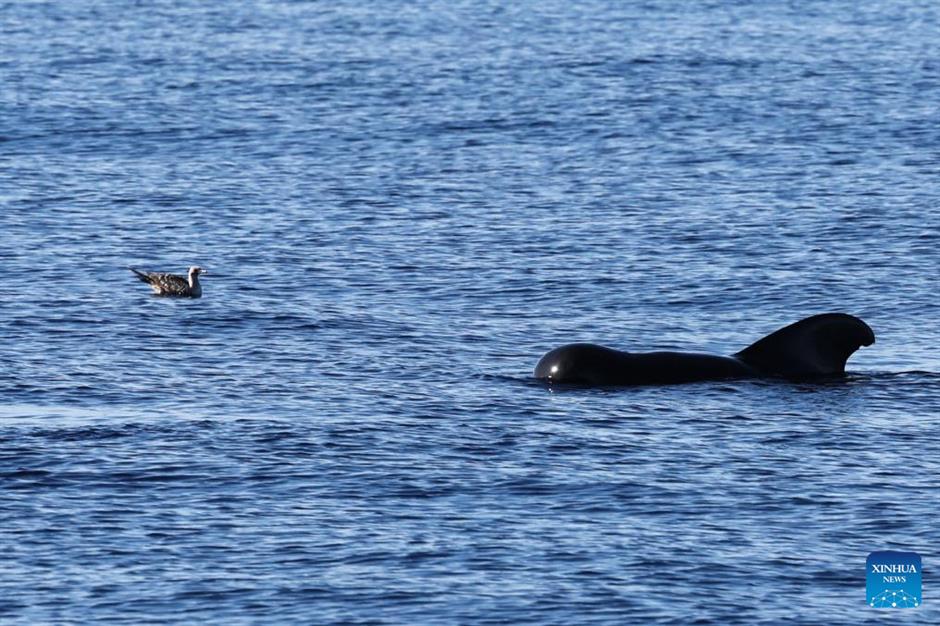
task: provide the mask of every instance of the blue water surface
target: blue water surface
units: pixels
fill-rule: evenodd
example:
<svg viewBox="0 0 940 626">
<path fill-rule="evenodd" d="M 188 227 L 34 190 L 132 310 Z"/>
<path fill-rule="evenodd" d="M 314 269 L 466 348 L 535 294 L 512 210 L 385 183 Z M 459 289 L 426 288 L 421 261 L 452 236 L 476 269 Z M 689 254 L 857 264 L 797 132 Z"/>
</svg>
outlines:
<svg viewBox="0 0 940 626">
<path fill-rule="evenodd" d="M 940 266 L 940 5 L 924 0 L 795 2 L 441 1 L 0 2 L 0 622 L 6 624 L 880 624 L 887 616 L 865 602 L 865 558 L 873 550 L 915 551 L 924 558 L 924 605 L 904 611 L 904 623 L 940 624 L 934 566 L 940 553 L 940 369 L 936 280 Z M 828 310 L 865 318 L 878 340 L 851 358 L 846 379 L 819 384 L 743 380 L 617 390 L 551 389 L 530 378 L 540 354 L 564 342 L 592 341 L 628 350 L 677 349 L 732 353 L 785 324 Z M 126 267 L 183 272 L 191 264 L 208 268 L 201 300 L 155 299 Z"/>
</svg>

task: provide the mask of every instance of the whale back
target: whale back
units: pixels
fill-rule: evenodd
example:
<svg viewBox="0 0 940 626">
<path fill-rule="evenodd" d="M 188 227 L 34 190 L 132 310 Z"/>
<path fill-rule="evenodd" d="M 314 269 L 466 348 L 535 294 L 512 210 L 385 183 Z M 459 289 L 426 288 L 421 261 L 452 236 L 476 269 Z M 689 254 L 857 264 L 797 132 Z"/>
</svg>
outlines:
<svg viewBox="0 0 940 626">
<path fill-rule="evenodd" d="M 754 376 L 759 373 L 735 358 L 710 354 L 665 352 L 629 353 L 593 344 L 577 343 L 559 347 L 547 353 L 536 366 L 534 376 L 552 383 L 606 386 L 678 383 Z"/>
<path fill-rule="evenodd" d="M 734 355 L 739 360 L 765 374 L 793 378 L 797 378 L 844 374 L 846 360 L 860 347 L 873 344 L 875 340 L 874 332 L 865 322 L 851 315 L 840 313 L 830 313 L 812 316 L 778 330 Z"/>
</svg>

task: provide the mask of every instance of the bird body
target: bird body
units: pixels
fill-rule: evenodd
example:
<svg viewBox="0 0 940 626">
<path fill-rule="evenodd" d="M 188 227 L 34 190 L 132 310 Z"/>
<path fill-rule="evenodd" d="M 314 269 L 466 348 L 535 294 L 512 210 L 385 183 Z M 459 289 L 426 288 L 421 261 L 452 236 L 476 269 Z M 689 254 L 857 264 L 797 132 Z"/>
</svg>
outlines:
<svg viewBox="0 0 940 626">
<path fill-rule="evenodd" d="M 189 268 L 188 276 L 183 276 L 159 272 L 144 272 L 133 268 L 129 268 L 141 281 L 150 285 L 155 295 L 162 296 L 199 298 L 203 294 L 199 280 L 199 275 L 207 272 L 202 268 L 194 266 Z"/>
</svg>

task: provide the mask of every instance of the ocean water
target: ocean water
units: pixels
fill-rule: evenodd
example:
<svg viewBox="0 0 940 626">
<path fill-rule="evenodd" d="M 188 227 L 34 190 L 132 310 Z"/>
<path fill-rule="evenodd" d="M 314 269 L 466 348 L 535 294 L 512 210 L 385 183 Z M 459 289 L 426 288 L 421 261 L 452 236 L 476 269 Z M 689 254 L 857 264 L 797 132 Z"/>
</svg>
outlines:
<svg viewBox="0 0 940 626">
<path fill-rule="evenodd" d="M 940 623 L 935 565 L 940 551 L 940 370 L 936 281 L 940 267 L 940 5 L 924 0 L 801 2 L 535 1 L 237 2 L 0 2 L 0 621 L 4 624 L 864 624 L 887 618 L 865 602 L 865 558 L 872 550 L 914 550 L 924 558 L 924 605 L 904 612 L 904 623 Z M 817 384 L 746 380 L 618 389 L 551 389 L 530 377 L 540 355 L 563 342 L 591 341 L 629 350 L 679 349 L 731 354 L 783 325 L 826 311 L 846 311 L 869 322 L 878 341 L 850 358 L 846 380 Z M 202 300 L 154 298 L 126 267 L 181 272 L 194 263 L 208 268 Z"/>
</svg>

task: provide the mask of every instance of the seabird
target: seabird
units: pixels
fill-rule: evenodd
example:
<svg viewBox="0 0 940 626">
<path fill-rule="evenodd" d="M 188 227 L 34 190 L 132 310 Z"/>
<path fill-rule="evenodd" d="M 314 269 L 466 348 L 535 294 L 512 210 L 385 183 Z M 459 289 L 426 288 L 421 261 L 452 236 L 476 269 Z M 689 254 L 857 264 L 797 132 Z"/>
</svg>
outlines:
<svg viewBox="0 0 940 626">
<path fill-rule="evenodd" d="M 201 286 L 199 282 L 199 275 L 207 273 L 204 269 L 194 266 L 189 268 L 188 277 L 168 273 L 154 272 L 143 272 L 133 268 L 129 268 L 142 281 L 149 284 L 154 291 L 155 295 L 166 296 L 199 298 L 202 294 Z"/>
</svg>

